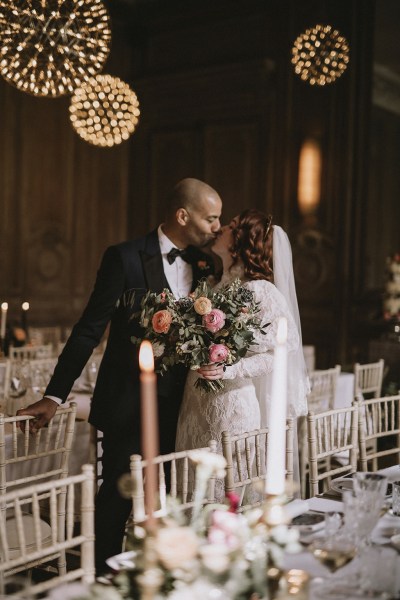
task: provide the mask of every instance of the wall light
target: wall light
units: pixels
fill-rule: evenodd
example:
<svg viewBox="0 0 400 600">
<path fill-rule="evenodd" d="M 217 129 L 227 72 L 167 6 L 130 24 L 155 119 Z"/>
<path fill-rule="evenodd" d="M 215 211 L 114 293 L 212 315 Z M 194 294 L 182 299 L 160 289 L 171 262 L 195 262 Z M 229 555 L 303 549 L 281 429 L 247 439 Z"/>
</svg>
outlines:
<svg viewBox="0 0 400 600">
<path fill-rule="evenodd" d="M 321 150 L 318 142 L 312 139 L 306 139 L 303 144 L 300 151 L 299 161 L 298 184 L 298 203 L 301 214 L 305 217 L 315 214 L 320 202 L 321 190 L 321 177 L 322 163 Z"/>
</svg>

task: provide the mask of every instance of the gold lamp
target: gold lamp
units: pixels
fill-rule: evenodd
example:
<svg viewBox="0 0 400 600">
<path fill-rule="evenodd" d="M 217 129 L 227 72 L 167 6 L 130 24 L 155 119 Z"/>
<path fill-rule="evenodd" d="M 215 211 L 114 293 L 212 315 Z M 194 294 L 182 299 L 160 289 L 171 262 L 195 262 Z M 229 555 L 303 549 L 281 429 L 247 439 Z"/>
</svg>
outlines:
<svg viewBox="0 0 400 600">
<path fill-rule="evenodd" d="M 349 61 L 349 45 L 345 37 L 341 35 L 339 31 L 335 29 L 330 25 L 325 25 L 317 24 L 297 37 L 292 48 L 292 62 L 296 74 L 304 81 L 312 85 L 324 86 L 333 82 L 341 76 L 347 68 Z"/>
<path fill-rule="evenodd" d="M 108 75 L 100 74 L 88 81 L 80 87 L 76 89 L 72 97 L 69 110 L 71 123 L 79 136 L 87 142 L 96 146 L 109 147 L 127 140 L 134 131 L 139 121 L 139 103 L 136 95 L 127 84 L 118 78 Z"/>
<path fill-rule="evenodd" d="M 20 90 L 37 96 L 48 97 L 57 97 L 69 93 L 89 77 L 98 73 L 102 68 L 108 55 L 111 37 L 110 20 L 106 8 L 101 0 L 29 0 L 22 2 L 7 0 L 0 0 L 0 72 L 6 81 L 14 85 Z"/>
</svg>

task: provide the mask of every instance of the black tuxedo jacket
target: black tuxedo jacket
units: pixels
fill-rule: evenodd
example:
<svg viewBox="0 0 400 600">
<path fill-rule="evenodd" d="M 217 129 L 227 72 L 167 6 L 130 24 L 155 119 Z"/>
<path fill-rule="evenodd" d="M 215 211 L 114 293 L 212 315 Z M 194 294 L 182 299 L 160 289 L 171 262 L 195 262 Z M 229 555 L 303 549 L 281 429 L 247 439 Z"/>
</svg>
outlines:
<svg viewBox="0 0 400 600">
<path fill-rule="evenodd" d="M 65 401 L 76 378 L 80 375 L 94 348 L 98 345 L 109 321 L 110 325 L 108 342 L 99 371 L 92 402 L 89 420 L 97 429 L 120 435 L 126 432 L 140 439 L 140 399 L 138 349 L 131 341 L 131 336 L 143 337 L 138 322 L 130 317 L 139 310 L 141 300 L 148 289 L 158 293 L 167 286 L 156 229 L 143 238 L 109 247 L 104 254 L 90 299 L 80 319 L 74 327 L 61 355 L 45 394 L 58 397 Z M 165 402 L 179 408 L 186 371 L 178 365 L 166 375 L 158 378 L 158 396 Z M 212 273 L 212 265 L 209 257 L 196 248 L 190 247 L 194 287 L 200 279 Z M 125 302 L 129 296 L 130 303 Z"/>
</svg>

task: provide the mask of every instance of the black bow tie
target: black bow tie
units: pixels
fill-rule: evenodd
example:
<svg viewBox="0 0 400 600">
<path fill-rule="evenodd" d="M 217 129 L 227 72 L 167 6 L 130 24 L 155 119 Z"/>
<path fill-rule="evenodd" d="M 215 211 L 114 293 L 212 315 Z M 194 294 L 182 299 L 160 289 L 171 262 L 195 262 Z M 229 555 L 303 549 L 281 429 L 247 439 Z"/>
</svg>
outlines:
<svg viewBox="0 0 400 600">
<path fill-rule="evenodd" d="M 179 256 L 184 260 L 190 263 L 187 249 L 183 249 L 181 250 L 177 248 L 173 247 L 167 254 L 167 259 L 170 265 L 174 263 L 176 258 Z"/>
</svg>

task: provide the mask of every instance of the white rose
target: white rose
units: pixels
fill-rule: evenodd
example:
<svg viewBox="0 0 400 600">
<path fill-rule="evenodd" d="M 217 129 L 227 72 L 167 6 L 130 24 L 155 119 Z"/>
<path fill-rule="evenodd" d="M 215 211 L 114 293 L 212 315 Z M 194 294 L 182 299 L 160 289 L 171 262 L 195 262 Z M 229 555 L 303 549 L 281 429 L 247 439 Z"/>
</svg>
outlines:
<svg viewBox="0 0 400 600">
<path fill-rule="evenodd" d="M 206 450 L 192 450 L 189 455 L 190 459 L 199 467 L 197 468 L 203 469 L 211 474 L 215 474 L 215 476 L 221 478 L 225 476 L 226 460 L 223 456 Z"/>
<path fill-rule="evenodd" d="M 154 357 L 161 357 L 165 350 L 165 344 L 155 341 L 156 342 L 152 342 L 152 345 Z"/>
<path fill-rule="evenodd" d="M 230 562 L 229 550 L 225 544 L 218 544 L 215 543 L 202 546 L 199 551 L 203 563 L 205 567 L 214 573 L 221 574 L 227 571 L 230 566 Z"/>
<path fill-rule="evenodd" d="M 199 541 L 194 531 L 189 527 L 165 527 L 158 530 L 157 535 L 157 540 L 156 549 L 160 561 L 165 568 L 171 570 L 181 567 L 184 563 L 193 559 L 197 553 L 199 545 Z"/>
</svg>

